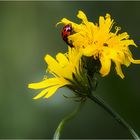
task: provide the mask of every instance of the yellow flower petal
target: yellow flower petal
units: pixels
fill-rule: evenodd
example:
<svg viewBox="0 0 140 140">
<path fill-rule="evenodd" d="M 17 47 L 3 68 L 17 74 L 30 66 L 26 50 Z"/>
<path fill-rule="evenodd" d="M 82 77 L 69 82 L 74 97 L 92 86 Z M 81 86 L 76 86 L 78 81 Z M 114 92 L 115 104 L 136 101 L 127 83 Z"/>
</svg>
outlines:
<svg viewBox="0 0 140 140">
<path fill-rule="evenodd" d="M 54 65 L 58 67 L 59 67 L 59 65 L 57 61 L 51 56 L 50 55 L 46 55 L 44 59 L 45 59 L 45 60 L 48 65 L 52 63 Z"/>
<path fill-rule="evenodd" d="M 124 75 L 122 71 L 121 66 L 119 62 L 115 62 L 116 67 L 115 68 L 118 75 L 123 79 L 124 77 Z"/>
<path fill-rule="evenodd" d="M 65 18 L 64 17 L 61 21 L 61 23 L 65 24 L 63 25 L 71 24 L 75 24 L 75 23 Z"/>
<path fill-rule="evenodd" d="M 140 60 L 135 60 L 131 57 L 129 57 L 130 61 L 135 64 L 140 64 Z"/>
<path fill-rule="evenodd" d="M 33 98 L 34 99 L 38 99 L 42 97 L 46 94 L 47 94 L 48 90 L 48 88 L 43 90 L 38 94 L 38 95 Z"/>
<path fill-rule="evenodd" d="M 101 57 L 100 59 L 101 63 L 101 67 L 100 72 L 102 75 L 103 76 L 109 75 L 108 74 L 110 71 L 111 64 L 111 60 L 107 57 Z"/>
<path fill-rule="evenodd" d="M 87 46 L 87 48 L 83 48 L 82 50 L 83 54 L 84 55 L 89 57 L 93 55 L 94 51 L 90 46 Z M 91 52 L 92 52 L 92 53 L 91 54 Z"/>
<path fill-rule="evenodd" d="M 41 91 L 38 95 L 33 98 L 34 99 L 38 99 L 44 96 L 44 98 L 48 98 L 53 95 L 56 91 L 58 89 L 64 85 L 55 85 L 57 86 L 53 86 L 45 89 Z"/>
<path fill-rule="evenodd" d="M 105 20 L 103 16 L 100 16 L 99 19 L 99 27 L 102 28 L 104 26 Z"/>
<path fill-rule="evenodd" d="M 53 86 L 59 84 L 61 80 L 61 78 L 49 78 L 47 79 L 46 79 L 40 82 L 36 83 L 32 83 L 28 85 L 28 88 L 34 89 L 38 89 L 45 88 L 51 86 Z"/>
<path fill-rule="evenodd" d="M 84 12 L 80 11 L 78 11 L 77 17 L 80 18 L 83 22 L 84 23 L 88 22 L 86 15 L 85 16 Z"/>
<path fill-rule="evenodd" d="M 133 46 L 137 47 L 137 46 L 134 42 L 133 40 L 122 40 L 121 44 L 125 46 L 133 45 Z"/>
<path fill-rule="evenodd" d="M 127 32 L 123 32 L 125 33 L 118 34 L 119 39 L 121 40 L 125 39 L 129 39 L 129 36 Z"/>
<path fill-rule="evenodd" d="M 59 85 L 49 88 L 48 92 L 45 96 L 44 98 L 49 98 L 51 96 L 56 92 L 58 88 L 62 87 L 64 85 Z"/>
<path fill-rule="evenodd" d="M 60 65 L 54 58 L 49 55 L 46 55 L 45 58 L 46 63 L 48 64 L 48 68 L 50 72 L 56 75 L 62 76 L 62 69 Z"/>
<path fill-rule="evenodd" d="M 126 55 L 123 63 L 123 64 L 128 67 L 131 63 L 131 62 Z"/>
<path fill-rule="evenodd" d="M 65 25 L 71 24 L 72 27 L 74 31 L 77 31 L 75 32 L 79 31 L 79 25 L 65 18 L 63 18 L 60 23 L 64 24 Z"/>
<path fill-rule="evenodd" d="M 69 62 L 65 55 L 61 53 L 58 53 L 56 56 L 56 58 L 60 65 L 63 67 L 69 63 Z"/>
</svg>

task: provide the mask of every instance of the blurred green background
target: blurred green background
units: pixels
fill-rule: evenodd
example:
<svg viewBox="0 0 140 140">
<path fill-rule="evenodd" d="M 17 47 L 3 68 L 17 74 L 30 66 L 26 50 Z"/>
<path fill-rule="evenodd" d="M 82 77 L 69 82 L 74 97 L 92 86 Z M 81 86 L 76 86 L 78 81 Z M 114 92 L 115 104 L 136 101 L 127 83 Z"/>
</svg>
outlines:
<svg viewBox="0 0 140 140">
<path fill-rule="evenodd" d="M 55 130 L 61 119 L 75 108 L 79 104 L 71 100 L 67 99 L 63 97 L 63 93 L 71 96 L 72 92 L 65 88 L 61 89 L 53 96 L 47 100 L 45 99 L 34 100 L 32 99 L 39 91 L 31 90 L 27 88 L 27 84 L 33 82 L 41 81 L 45 73 L 47 66 L 44 61 L 44 56 L 47 54 L 54 56 L 59 52 L 67 52 L 67 45 L 62 40 L 60 34 L 61 26 L 55 27 L 56 23 L 60 21 L 61 18 L 66 17 L 76 22 L 80 22 L 76 17 L 78 10 L 83 10 L 91 21 L 98 22 L 98 17 L 107 13 L 110 13 L 118 25 L 122 27 L 122 31 L 127 31 L 139 47 L 140 45 L 140 2 L 115 2 L 111 1 L 99 2 L 69 2 L 59 1 L 55 2 L 51 1 L 37 2 L 1 2 L 0 3 L 0 138 L 52 138 Z M 100 78 L 98 87 L 96 93 L 112 106 L 136 131 L 140 136 L 140 65 L 131 65 L 129 68 L 123 67 L 123 70 L 126 76 L 124 80 L 118 77 L 113 69 L 110 75 L 104 78 Z M 73 120 L 68 123 L 62 133 L 61 138 L 132 138 L 131 134 L 119 124 L 107 113 L 90 100 L 88 100 L 81 112 Z M 136 48 L 132 47 L 131 49 L 136 59 L 140 58 L 140 47 Z"/>
</svg>

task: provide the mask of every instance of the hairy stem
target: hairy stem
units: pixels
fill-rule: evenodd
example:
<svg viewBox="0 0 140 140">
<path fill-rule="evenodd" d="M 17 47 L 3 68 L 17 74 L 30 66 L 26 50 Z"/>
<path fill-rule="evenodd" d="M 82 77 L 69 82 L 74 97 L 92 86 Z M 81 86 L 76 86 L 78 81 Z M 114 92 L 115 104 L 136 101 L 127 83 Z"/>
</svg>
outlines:
<svg viewBox="0 0 140 140">
<path fill-rule="evenodd" d="M 84 104 L 85 101 L 81 101 L 83 102 L 80 102 L 79 106 L 71 113 L 67 115 L 67 116 L 63 118 L 61 122 L 59 124 L 54 134 L 53 139 L 54 140 L 59 140 L 60 136 L 61 133 L 63 129 L 65 124 L 69 121 L 74 118 L 81 109 Z"/>
<path fill-rule="evenodd" d="M 140 140 L 139 136 L 137 134 L 127 122 L 117 113 L 106 103 L 99 97 L 95 95 L 92 95 L 92 94 L 88 96 L 89 98 L 101 107 L 107 112 L 119 123 L 131 133 L 134 139 Z"/>
</svg>

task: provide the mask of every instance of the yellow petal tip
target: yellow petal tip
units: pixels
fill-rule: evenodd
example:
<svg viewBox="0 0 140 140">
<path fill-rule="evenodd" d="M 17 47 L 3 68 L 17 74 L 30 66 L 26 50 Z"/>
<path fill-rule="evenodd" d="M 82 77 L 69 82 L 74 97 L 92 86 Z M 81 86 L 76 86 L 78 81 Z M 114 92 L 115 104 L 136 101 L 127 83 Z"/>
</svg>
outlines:
<svg viewBox="0 0 140 140">
<path fill-rule="evenodd" d="M 63 22 L 59 22 L 54 26 L 56 27 Z"/>
<path fill-rule="evenodd" d="M 111 18 L 111 16 L 108 12 L 105 17 L 107 18 Z"/>
<path fill-rule="evenodd" d="M 33 88 L 33 84 L 28 84 L 28 88 Z"/>
<path fill-rule="evenodd" d="M 33 99 L 36 100 L 40 98 L 37 98 L 36 95 Z"/>
<path fill-rule="evenodd" d="M 47 62 L 50 57 L 51 56 L 47 54 L 44 58 L 45 61 Z"/>
<path fill-rule="evenodd" d="M 80 10 L 79 9 L 77 16 L 79 18 L 84 22 L 87 22 L 87 18 L 84 12 Z"/>
</svg>

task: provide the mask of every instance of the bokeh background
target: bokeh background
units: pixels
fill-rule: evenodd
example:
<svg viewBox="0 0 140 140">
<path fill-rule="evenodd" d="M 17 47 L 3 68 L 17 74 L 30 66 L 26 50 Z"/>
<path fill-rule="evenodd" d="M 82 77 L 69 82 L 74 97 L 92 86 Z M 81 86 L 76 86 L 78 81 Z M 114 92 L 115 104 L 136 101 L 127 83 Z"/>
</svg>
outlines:
<svg viewBox="0 0 140 140">
<path fill-rule="evenodd" d="M 65 88 L 61 89 L 53 96 L 47 100 L 45 99 L 33 100 L 32 98 L 40 91 L 35 91 L 27 88 L 27 84 L 33 82 L 41 81 L 45 73 L 47 66 L 44 61 L 44 56 L 47 54 L 54 56 L 59 52 L 67 52 L 67 45 L 62 41 L 60 33 L 62 26 L 55 27 L 56 23 L 60 21 L 61 18 L 66 17 L 76 22 L 81 22 L 76 17 L 78 10 L 83 10 L 87 15 L 90 21 L 98 22 L 98 17 L 107 13 L 110 13 L 115 20 L 117 25 L 121 27 L 123 31 L 127 31 L 139 47 L 138 48 L 130 47 L 136 59 L 140 57 L 140 2 L 115 2 L 111 1 L 99 2 L 86 2 L 82 1 L 72 2 L 61 1 L 27 2 L 1 2 L 0 3 L 0 138 L 52 138 L 55 130 L 62 118 L 76 108 L 79 103 L 77 103 L 73 100 L 64 98 L 62 94 L 73 95 L 72 91 Z M 102 98 L 128 122 L 136 131 L 140 136 L 140 65 L 131 65 L 129 68 L 123 67 L 126 78 L 123 80 L 117 76 L 113 69 L 109 76 L 99 79 L 99 84 L 96 93 Z M 105 139 L 114 138 L 132 138 L 131 134 L 119 124 L 107 113 L 90 100 L 88 100 L 81 112 L 77 114 L 76 118 L 67 123 L 62 133 L 61 138 L 107 138 Z"/>
</svg>

